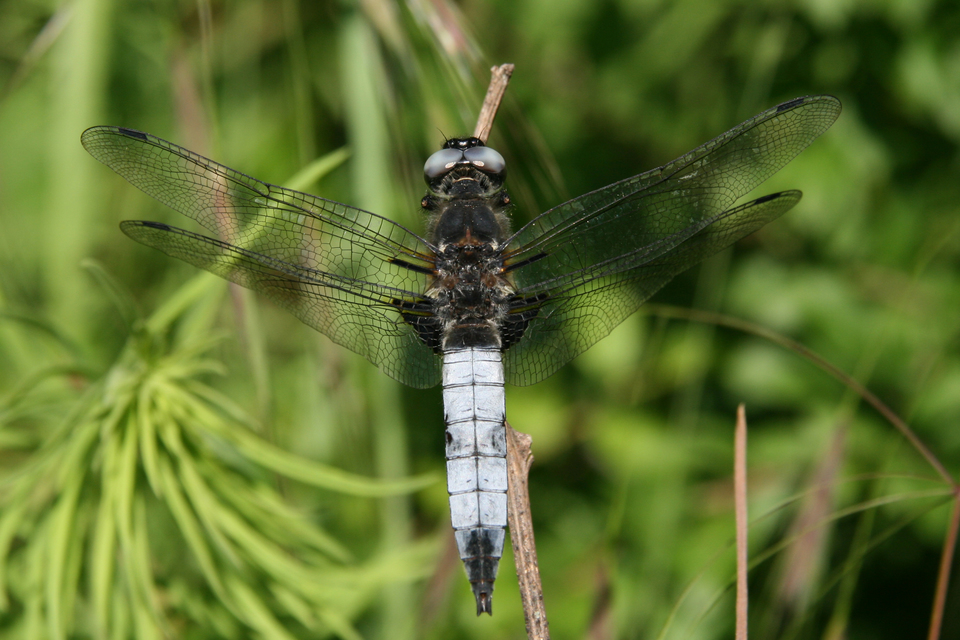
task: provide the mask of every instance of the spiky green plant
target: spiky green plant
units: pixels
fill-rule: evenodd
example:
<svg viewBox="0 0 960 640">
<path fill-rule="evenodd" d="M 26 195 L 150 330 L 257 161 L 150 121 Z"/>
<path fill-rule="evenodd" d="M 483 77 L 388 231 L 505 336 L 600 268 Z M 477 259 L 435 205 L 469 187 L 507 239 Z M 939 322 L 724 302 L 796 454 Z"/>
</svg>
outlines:
<svg viewBox="0 0 960 640">
<path fill-rule="evenodd" d="M 17 627 L 24 637 L 179 637 L 189 628 L 215 629 L 225 637 L 240 637 L 252 632 L 271 638 L 296 638 L 305 630 L 312 636 L 361 637 L 351 623 L 385 584 L 425 575 L 431 564 L 432 544 L 423 544 L 359 561 L 308 512 L 284 499 L 277 482 L 284 478 L 339 493 L 368 497 L 410 492 L 437 481 L 434 476 L 404 481 L 381 482 L 350 474 L 282 450 L 257 435 L 255 420 L 203 380 L 223 373 L 222 365 L 207 355 L 214 341 L 185 339 L 172 327 L 200 299 L 224 287 L 210 277 L 197 277 L 145 322 L 134 320 L 134 329 L 118 358 L 101 378 L 93 381 L 37 452 L 4 482 L 0 504 L 0 604 L 6 612 L 23 611 Z M 28 392 L 17 400 L 29 404 Z"/>
</svg>

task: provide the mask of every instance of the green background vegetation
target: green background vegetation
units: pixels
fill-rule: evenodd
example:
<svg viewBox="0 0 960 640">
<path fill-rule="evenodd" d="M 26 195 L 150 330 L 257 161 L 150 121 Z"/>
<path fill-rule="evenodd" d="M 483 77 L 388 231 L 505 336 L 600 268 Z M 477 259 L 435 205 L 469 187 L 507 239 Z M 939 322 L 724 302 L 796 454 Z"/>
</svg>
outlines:
<svg viewBox="0 0 960 640">
<path fill-rule="evenodd" d="M 502 563 L 492 618 L 474 618 L 472 596 L 453 552 L 443 482 L 442 410 L 439 390 L 407 390 L 266 302 L 129 241 L 116 226 L 130 217 L 186 224 L 83 153 L 78 135 L 92 124 L 117 124 L 155 133 L 252 175 L 379 212 L 416 229 L 423 159 L 448 135 L 470 133 L 492 63 L 515 62 L 517 70 L 490 142 L 507 157 L 518 222 L 564 199 L 666 162 L 770 106 L 800 95 L 831 92 L 845 104 L 838 124 L 759 191 L 799 188 L 806 194 L 796 210 L 670 284 L 653 302 L 727 313 L 794 338 L 867 385 L 908 421 L 954 476 L 960 463 L 960 4 L 950 0 L 638 1 L 351 2 L 78 0 L 68 3 L 18 0 L 0 8 L 0 638 L 280 638 L 524 638 L 511 556 Z M 767 558 L 751 571 L 751 625 L 754 638 L 904 638 L 924 635 L 949 513 L 947 486 L 893 428 L 836 381 L 791 351 L 740 331 L 665 317 L 655 309 L 637 314 L 588 352 L 539 386 L 507 389 L 508 419 L 535 439 L 531 494 L 551 630 L 557 638 L 732 638 L 732 436 L 735 406 L 747 403 L 752 558 Z M 944 638 L 960 636 L 960 587 L 948 596 Z"/>
</svg>

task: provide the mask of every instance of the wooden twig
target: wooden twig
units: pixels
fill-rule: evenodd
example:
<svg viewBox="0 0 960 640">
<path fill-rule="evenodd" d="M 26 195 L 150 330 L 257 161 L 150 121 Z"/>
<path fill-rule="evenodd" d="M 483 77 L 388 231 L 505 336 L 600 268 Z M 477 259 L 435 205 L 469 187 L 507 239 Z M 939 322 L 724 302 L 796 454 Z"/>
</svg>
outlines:
<svg viewBox="0 0 960 640">
<path fill-rule="evenodd" d="M 950 575 L 958 539 L 958 531 L 960 531 L 960 491 L 954 489 L 953 509 L 947 534 L 945 538 L 938 575 L 930 626 L 928 634 L 928 640 L 939 640 L 941 632 Z"/>
<path fill-rule="evenodd" d="M 533 461 L 530 436 L 516 431 L 506 423 L 507 441 L 508 490 L 508 523 L 524 613 L 526 630 L 530 640 L 549 640 L 549 628 L 543 600 L 542 586 L 539 572 L 528 492 L 528 474 Z"/>
<path fill-rule="evenodd" d="M 748 561 L 747 530 L 748 526 L 747 503 L 746 444 L 746 422 L 744 404 L 739 404 L 737 411 L 737 418 L 735 430 L 734 473 L 734 485 L 737 561 L 736 615 L 735 632 L 735 640 L 747 640 L 748 624 L 748 585 L 747 581 Z"/>
<path fill-rule="evenodd" d="M 509 63 L 491 68 L 491 79 L 486 96 L 484 100 L 474 133 L 474 137 L 478 138 L 486 143 L 491 131 L 495 117 L 514 69 L 514 65 Z"/>
</svg>

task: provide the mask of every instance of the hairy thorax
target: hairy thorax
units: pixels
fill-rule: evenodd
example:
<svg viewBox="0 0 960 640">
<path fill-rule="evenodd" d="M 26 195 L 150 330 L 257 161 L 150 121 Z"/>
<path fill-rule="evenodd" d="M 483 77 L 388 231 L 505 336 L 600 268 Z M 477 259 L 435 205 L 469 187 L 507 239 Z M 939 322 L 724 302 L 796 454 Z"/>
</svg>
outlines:
<svg viewBox="0 0 960 640">
<path fill-rule="evenodd" d="M 428 191 L 421 204 L 430 217 L 428 224 L 429 236 L 437 251 L 434 278 L 426 294 L 434 303 L 434 311 L 439 321 L 440 341 L 443 350 L 475 346 L 502 347 L 499 328 L 504 321 L 514 289 L 504 272 L 503 263 L 504 242 L 509 235 L 509 220 L 506 213 L 510 200 L 503 186 L 503 174 L 484 171 L 483 165 L 460 157 L 431 180 L 428 172 Z M 484 151 L 474 139 L 464 139 L 453 143 L 462 145 L 450 149 L 451 156 L 457 158 L 456 149 Z"/>
</svg>

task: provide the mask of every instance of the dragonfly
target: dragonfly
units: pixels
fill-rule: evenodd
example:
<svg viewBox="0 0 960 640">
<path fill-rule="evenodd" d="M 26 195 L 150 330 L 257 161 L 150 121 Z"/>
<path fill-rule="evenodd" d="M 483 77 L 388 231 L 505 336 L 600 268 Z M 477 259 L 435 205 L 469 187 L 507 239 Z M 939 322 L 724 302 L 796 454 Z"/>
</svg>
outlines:
<svg viewBox="0 0 960 640">
<path fill-rule="evenodd" d="M 515 231 L 511 229 L 511 199 L 505 187 L 504 157 L 476 137 L 451 138 L 425 162 L 424 230 L 418 233 L 375 213 L 261 181 L 147 133 L 115 126 L 97 126 L 84 131 L 80 140 L 89 153 L 145 193 L 201 224 L 212 236 L 153 221 L 123 221 L 120 229 L 134 240 L 261 293 L 333 341 L 361 355 L 397 381 L 420 389 L 442 383 L 449 501 L 454 537 L 480 613 L 492 614 L 492 595 L 508 521 L 504 384 L 529 385 L 543 380 L 609 333 L 673 277 L 794 208 L 802 194 L 795 190 L 776 192 L 739 205 L 735 202 L 783 167 L 831 126 L 841 112 L 840 100 L 828 95 L 798 97 L 765 111 L 665 165 L 592 191 L 541 213 Z"/>
</svg>

